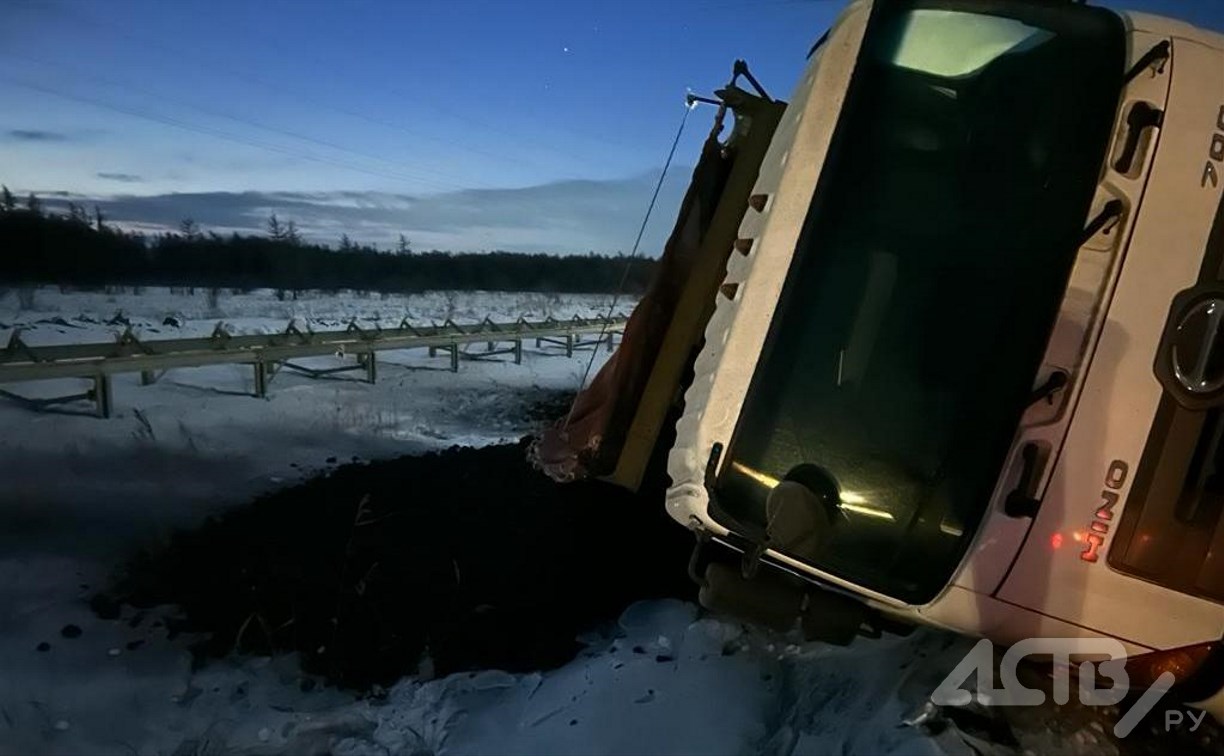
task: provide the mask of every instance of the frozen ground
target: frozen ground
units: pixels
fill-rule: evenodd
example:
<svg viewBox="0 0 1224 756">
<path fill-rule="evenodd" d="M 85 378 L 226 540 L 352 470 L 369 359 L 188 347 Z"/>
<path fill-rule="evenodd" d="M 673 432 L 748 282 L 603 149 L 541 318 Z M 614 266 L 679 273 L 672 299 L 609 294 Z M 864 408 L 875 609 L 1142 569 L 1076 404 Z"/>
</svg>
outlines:
<svg viewBox="0 0 1224 756">
<path fill-rule="evenodd" d="M 529 405 L 575 391 L 592 353 L 583 350 L 570 359 L 556 348 L 535 349 L 529 341 L 522 366 L 507 359 L 464 360 L 458 373 L 450 373 L 445 355 L 430 359 L 426 350 L 380 351 L 379 381 L 371 387 L 352 373 L 318 381 L 284 370 L 273 379 L 267 399 L 254 399 L 252 370 L 247 366 L 223 365 L 170 371 L 155 384 L 141 387 L 137 373 L 114 378 L 114 418 L 94 419 L 90 404 L 66 405 L 57 412 L 34 413 L 11 401 L 0 403 L 0 475 L 9 504 L 0 511 L 0 544 L 30 545 L 49 531 L 55 539 L 65 519 L 92 523 L 87 539 L 100 547 L 124 545 L 123 538 L 194 521 L 211 509 L 245 500 L 257 492 L 286 484 L 341 461 L 396 456 L 454 444 L 473 445 L 518 439 L 544 420 Z M 487 315 L 500 319 L 589 316 L 608 312 L 609 297 L 471 292 L 436 292 L 390 297 L 305 293 L 297 300 L 280 301 L 269 289 L 235 295 L 224 291 L 214 303 L 206 290 L 177 294 L 161 288 L 111 293 L 73 292 L 44 288 L 28 292 L 8 291 L 0 300 L 0 342 L 6 343 L 15 328 L 29 345 L 110 340 L 130 326 L 141 339 L 208 334 L 221 321 L 236 333 L 282 332 L 291 319 L 318 330 L 340 328 L 355 319 L 360 326 L 380 322 L 477 322 Z M 29 397 L 61 396 L 85 391 L 86 380 L 62 380 L 0 386 Z M 317 367 L 342 364 L 335 358 L 302 361 Z M 607 355 L 599 350 L 595 367 Z"/>
<path fill-rule="evenodd" d="M 146 388 L 131 375 L 115 381 L 116 417 L 103 421 L 86 414 L 36 414 L 6 401 L 0 407 L 0 754 L 55 753 L 177 754 L 264 753 L 768 753 L 971 753 L 973 737 L 951 726 L 936 736 L 902 724 L 965 651 L 967 642 L 930 632 L 858 643 L 849 649 L 789 645 L 674 601 L 637 604 L 565 668 L 545 673 L 511 675 L 497 672 L 406 680 L 362 699 L 303 676 L 294 658 L 232 658 L 193 669 L 186 637 L 174 635 L 171 609 L 101 618 L 86 601 L 126 553 L 167 531 L 353 457 L 373 459 L 447 446 L 513 440 L 534 429 L 541 418 L 524 407 L 576 387 L 588 356 L 532 350 L 519 367 L 508 361 L 466 361 L 456 376 L 422 352 L 385 353 L 376 387 L 345 378 L 317 381 L 282 372 L 266 400 L 251 398 L 248 370 L 226 366 L 173 372 Z M 290 318 L 308 319 L 315 328 L 340 326 L 353 318 L 416 321 L 587 315 L 606 310 L 607 297 L 433 293 L 393 298 L 315 295 L 280 302 L 271 291 L 209 299 L 208 292 L 70 293 L 42 290 L 0 298 L 0 339 L 19 326 L 28 342 L 104 340 L 123 328 L 117 312 L 145 337 L 208 332 L 220 318 L 240 332 L 281 330 Z M 1038 730 L 1024 744 L 1037 751 L 1093 752 L 1102 745 L 1094 732 L 1077 732 L 1072 740 Z M 72 385 L 5 386 L 36 396 L 66 392 Z"/>
</svg>

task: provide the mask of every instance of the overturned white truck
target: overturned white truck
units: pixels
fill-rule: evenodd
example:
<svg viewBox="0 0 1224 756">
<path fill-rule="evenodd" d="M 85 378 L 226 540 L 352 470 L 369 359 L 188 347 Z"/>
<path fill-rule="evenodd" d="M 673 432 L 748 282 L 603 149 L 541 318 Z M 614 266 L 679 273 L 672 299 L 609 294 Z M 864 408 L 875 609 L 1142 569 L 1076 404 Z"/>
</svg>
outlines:
<svg viewBox="0 0 1224 756">
<path fill-rule="evenodd" d="M 1126 645 L 1131 684 L 1142 685 L 1172 671 L 1177 695 L 1220 714 L 1224 707 L 1224 241 L 1224 38 L 1175 21 L 1054 0 L 900 0 L 852 3 L 817 45 L 795 92 L 734 209 L 734 239 L 720 238 L 719 216 L 706 224 L 704 242 L 724 252 L 700 318 L 706 328 L 687 344 L 696 354 L 673 444 L 665 433 L 648 441 L 669 450 L 668 513 L 732 559 L 703 556 L 693 562 L 704 601 L 782 627 L 801 621 L 809 636 L 843 644 L 857 635 L 924 623 L 1009 643 L 1032 637 L 1109 637 Z M 623 458 L 643 456 L 641 435 L 620 431 L 586 438 L 588 451 L 610 437 L 618 444 L 588 471 L 625 482 Z M 675 359 L 675 355 L 634 354 L 628 339 L 623 362 Z M 660 328 L 687 316 L 679 305 Z"/>
</svg>

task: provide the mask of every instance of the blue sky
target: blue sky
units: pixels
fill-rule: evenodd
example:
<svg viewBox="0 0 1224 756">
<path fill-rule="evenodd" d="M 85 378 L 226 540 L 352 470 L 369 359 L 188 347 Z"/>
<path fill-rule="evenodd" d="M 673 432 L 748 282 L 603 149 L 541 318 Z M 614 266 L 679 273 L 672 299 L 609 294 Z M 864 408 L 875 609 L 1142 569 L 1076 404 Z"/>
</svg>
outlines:
<svg viewBox="0 0 1224 756">
<path fill-rule="evenodd" d="M 253 226 L 271 208 L 302 216 L 305 227 L 324 237 L 346 231 L 354 237 L 384 241 L 400 229 L 420 245 L 470 249 L 627 250 L 682 111 L 686 87 L 706 94 L 726 80 L 732 60 L 743 56 L 772 93 L 786 98 L 803 67 L 805 53 L 843 4 L 818 0 L 403 0 L 6 0 L 0 24 L 0 180 L 21 190 L 66 191 L 104 200 L 116 195 L 148 197 L 140 203 L 108 206 L 150 223 L 170 223 L 180 213 L 223 228 Z M 711 116 L 699 109 L 693 116 L 648 246 L 658 247 Z M 1139 0 L 1122 4 L 1182 17 L 1209 28 L 1224 28 L 1224 4 L 1216 0 Z M 466 208 L 446 225 L 421 223 L 424 209 Z"/>
</svg>

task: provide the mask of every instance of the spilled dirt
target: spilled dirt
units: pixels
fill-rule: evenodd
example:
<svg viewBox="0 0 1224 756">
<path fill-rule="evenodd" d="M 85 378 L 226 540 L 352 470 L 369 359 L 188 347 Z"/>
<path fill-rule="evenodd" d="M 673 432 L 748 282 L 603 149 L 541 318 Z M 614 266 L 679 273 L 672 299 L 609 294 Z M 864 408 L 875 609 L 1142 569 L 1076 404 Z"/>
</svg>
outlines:
<svg viewBox="0 0 1224 756">
<path fill-rule="evenodd" d="M 177 629 L 205 634 L 196 649 L 200 659 L 232 653 L 300 653 L 304 669 L 347 687 L 364 688 L 416 672 L 422 659 L 428 658 L 436 674 L 491 668 L 518 671 L 554 668 L 569 661 L 580 648 L 576 636 L 615 619 L 627 605 L 638 599 L 695 596 L 685 573 L 692 537 L 664 514 L 661 482 L 636 495 L 598 481 L 558 485 L 527 464 L 525 441 L 512 445 L 453 449 L 428 455 L 346 466 L 299 486 L 277 492 L 179 534 L 159 550 L 140 555 L 127 566 L 101 607 L 121 601 L 139 607 L 172 604 L 182 609 Z"/>
</svg>

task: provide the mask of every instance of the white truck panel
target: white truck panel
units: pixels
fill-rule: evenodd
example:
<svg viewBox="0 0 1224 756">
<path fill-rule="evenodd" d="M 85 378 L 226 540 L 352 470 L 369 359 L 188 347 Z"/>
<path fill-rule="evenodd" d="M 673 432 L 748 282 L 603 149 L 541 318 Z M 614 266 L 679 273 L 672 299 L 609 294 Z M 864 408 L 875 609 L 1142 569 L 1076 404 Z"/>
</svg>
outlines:
<svg viewBox="0 0 1224 756">
<path fill-rule="evenodd" d="M 1109 312 L 1062 455 L 1057 462 L 1039 514 L 1023 550 L 998 595 L 1003 600 L 1082 624 L 1101 633 L 1155 648 L 1169 648 L 1220 639 L 1224 632 L 1224 606 L 1163 588 L 1110 569 L 1104 558 L 1092 563 L 1080 559 L 1083 538 L 1100 502 L 1105 476 L 1115 459 L 1128 464 L 1132 476 L 1143 451 L 1163 391 L 1151 370 L 1169 304 L 1176 293 L 1196 283 L 1210 229 L 1220 201 L 1220 188 L 1202 185 L 1203 168 L 1224 96 L 1224 58 L 1218 50 L 1179 38 L 1173 46 L 1172 83 L 1156 160 Z M 1121 490 L 1114 522 L 1120 515 L 1130 487 L 1130 479 Z"/>
</svg>

